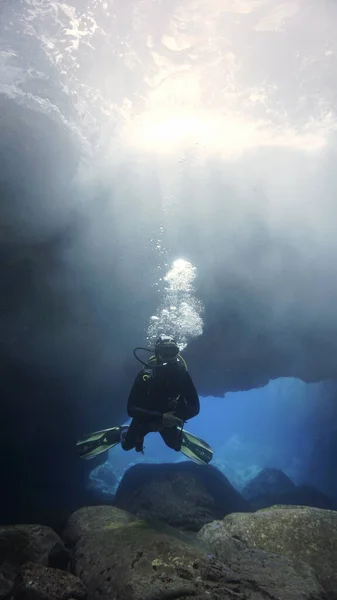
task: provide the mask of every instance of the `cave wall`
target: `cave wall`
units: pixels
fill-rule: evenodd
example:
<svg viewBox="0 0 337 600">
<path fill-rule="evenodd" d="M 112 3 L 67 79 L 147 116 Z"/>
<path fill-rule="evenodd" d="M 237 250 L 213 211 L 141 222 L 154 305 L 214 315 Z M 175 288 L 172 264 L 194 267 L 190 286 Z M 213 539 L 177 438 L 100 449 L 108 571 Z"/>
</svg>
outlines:
<svg viewBox="0 0 337 600">
<path fill-rule="evenodd" d="M 335 377 L 337 273 L 335 223 L 336 212 L 335 133 L 330 131 L 328 150 L 320 155 L 306 151 L 305 139 L 299 138 L 297 145 L 250 148 L 226 160 L 193 148 L 181 155 L 168 156 L 124 146 L 118 125 L 109 111 L 118 104 L 118 116 L 125 114 L 130 96 L 135 112 L 145 108 L 144 98 L 151 88 L 146 79 L 146 64 L 153 65 L 152 51 L 147 42 L 148 25 L 153 30 L 152 16 L 146 13 L 133 44 L 134 55 L 143 57 L 138 79 L 132 79 L 123 61 L 116 28 L 123 22 L 123 36 L 133 23 L 133 7 L 116 6 L 118 19 L 110 15 L 111 35 L 98 37 L 105 23 L 102 5 L 95 16 L 99 25 L 83 44 L 66 46 L 72 16 L 57 6 L 56 17 L 52 6 L 33 14 L 25 2 L 2 3 L 3 65 L 0 92 L 0 220 L 0 279 L 2 284 L 0 305 L 2 406 L 0 433 L 2 441 L 2 477 L 7 493 L 1 519 L 28 519 L 29 508 L 80 496 L 88 472 L 74 455 L 74 441 L 86 431 L 107 426 L 125 418 L 125 399 L 137 368 L 130 350 L 145 341 L 149 318 L 156 313 L 161 297 L 157 279 L 164 276 L 171 261 L 182 256 L 198 268 L 195 295 L 203 304 L 203 335 L 190 340 L 185 355 L 200 394 L 223 395 L 226 391 L 248 389 L 266 384 L 269 379 L 287 375 L 313 381 Z M 154 43 L 159 44 L 176 6 L 172 4 L 164 15 Z M 295 119 L 298 107 L 293 97 L 282 99 L 285 112 Z M 46 39 L 58 39 L 63 54 L 45 44 Z M 165 61 L 180 61 L 168 48 L 162 50 Z M 283 33 L 274 50 L 283 56 L 285 46 Z M 308 83 L 307 95 L 316 106 L 315 92 Z M 304 21 L 302 11 L 294 21 L 295 30 Z M 333 441 L 327 443 L 324 456 L 334 452 Z M 264 51 L 261 37 L 251 47 Z M 84 3 L 73 3 L 74 10 L 80 10 Z M 255 38 L 246 21 L 242 26 Z M 98 87 L 90 89 L 91 78 Z M 314 73 L 306 71 L 308 82 Z M 115 74 L 111 81 L 104 73 Z"/>
</svg>

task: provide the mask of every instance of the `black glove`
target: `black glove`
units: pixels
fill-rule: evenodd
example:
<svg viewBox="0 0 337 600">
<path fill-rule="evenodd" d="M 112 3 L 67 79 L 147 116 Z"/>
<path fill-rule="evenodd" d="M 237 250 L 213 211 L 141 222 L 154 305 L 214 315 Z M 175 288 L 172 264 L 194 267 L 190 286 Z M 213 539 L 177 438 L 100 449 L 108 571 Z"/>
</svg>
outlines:
<svg viewBox="0 0 337 600">
<path fill-rule="evenodd" d="M 169 428 L 174 427 L 178 427 L 183 425 L 183 420 L 175 416 L 174 412 L 166 412 L 163 416 L 163 426 Z"/>
</svg>

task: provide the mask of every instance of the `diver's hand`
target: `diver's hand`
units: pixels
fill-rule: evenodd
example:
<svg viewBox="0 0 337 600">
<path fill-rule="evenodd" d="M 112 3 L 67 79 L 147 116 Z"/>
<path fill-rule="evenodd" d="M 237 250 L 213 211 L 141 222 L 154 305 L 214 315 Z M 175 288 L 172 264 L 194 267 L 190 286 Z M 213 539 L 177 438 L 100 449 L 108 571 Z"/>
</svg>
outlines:
<svg viewBox="0 0 337 600">
<path fill-rule="evenodd" d="M 175 416 L 174 412 L 166 412 L 163 416 L 163 426 L 166 427 L 172 427 L 181 426 L 183 425 L 183 421 L 179 418 Z"/>
</svg>

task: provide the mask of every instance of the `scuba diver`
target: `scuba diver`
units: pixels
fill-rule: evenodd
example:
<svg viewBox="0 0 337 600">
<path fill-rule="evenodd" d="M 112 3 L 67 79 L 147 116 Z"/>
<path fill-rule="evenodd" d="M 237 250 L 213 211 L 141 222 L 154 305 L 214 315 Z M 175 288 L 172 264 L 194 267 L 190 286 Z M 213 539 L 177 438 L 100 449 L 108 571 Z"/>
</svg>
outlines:
<svg viewBox="0 0 337 600">
<path fill-rule="evenodd" d="M 167 446 L 176 451 L 180 451 L 183 437 L 182 429 L 185 422 L 198 414 L 200 408 L 198 395 L 184 360 L 179 353 L 179 348 L 176 342 L 170 335 L 160 335 L 155 344 L 155 354 L 150 359 L 148 363 L 143 363 L 143 368 L 137 375 L 130 392 L 127 405 L 127 413 L 133 420 L 128 427 L 122 428 L 121 435 L 121 445 L 124 450 L 130 450 L 134 448 L 139 452 L 143 452 L 143 439 L 149 432 L 158 431 L 162 437 Z M 140 360 L 136 353 L 136 358 Z"/>
<path fill-rule="evenodd" d="M 142 370 L 137 375 L 130 391 L 127 403 L 127 411 L 132 420 L 130 425 L 117 426 L 92 433 L 76 443 L 81 458 L 88 460 L 106 451 L 120 443 L 123 450 L 130 450 L 134 448 L 137 452 L 143 452 L 143 444 L 145 436 L 151 432 L 159 432 L 167 446 L 176 451 L 180 451 L 193 461 L 202 464 L 207 464 L 212 460 L 213 452 L 210 446 L 206 442 L 190 433 L 183 428 L 186 421 L 196 416 L 200 409 L 198 393 L 188 372 L 186 363 L 179 353 L 179 348 L 175 340 L 171 336 L 162 334 L 157 339 L 154 350 L 142 347 L 135 348 L 133 352 L 135 357 L 143 366 Z M 153 354 L 148 361 L 142 360 L 137 354 L 140 350 Z"/>
</svg>

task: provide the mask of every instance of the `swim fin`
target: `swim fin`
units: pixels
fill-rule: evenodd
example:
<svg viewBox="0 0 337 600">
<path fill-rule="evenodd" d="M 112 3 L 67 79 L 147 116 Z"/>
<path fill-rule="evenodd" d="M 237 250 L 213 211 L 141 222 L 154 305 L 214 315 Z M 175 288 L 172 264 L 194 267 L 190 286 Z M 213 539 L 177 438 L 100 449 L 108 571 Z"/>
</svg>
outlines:
<svg viewBox="0 0 337 600">
<path fill-rule="evenodd" d="M 208 464 L 212 460 L 213 456 L 213 452 L 211 448 L 208 443 L 201 439 L 186 431 L 187 430 L 182 430 L 183 437 L 182 438 L 181 452 L 193 461 L 199 464 Z"/>
<path fill-rule="evenodd" d="M 95 432 L 78 441 L 76 445 L 79 451 L 80 458 L 89 460 L 102 453 L 107 451 L 120 443 L 122 426 L 118 426 L 112 428 Z M 182 430 L 182 439 L 181 452 L 193 461 L 199 464 L 207 464 L 212 460 L 213 452 L 208 443 L 185 430 Z"/>
<path fill-rule="evenodd" d="M 95 432 L 78 441 L 76 445 L 78 449 L 80 458 L 88 460 L 116 446 L 120 441 L 121 426 Z"/>
</svg>

